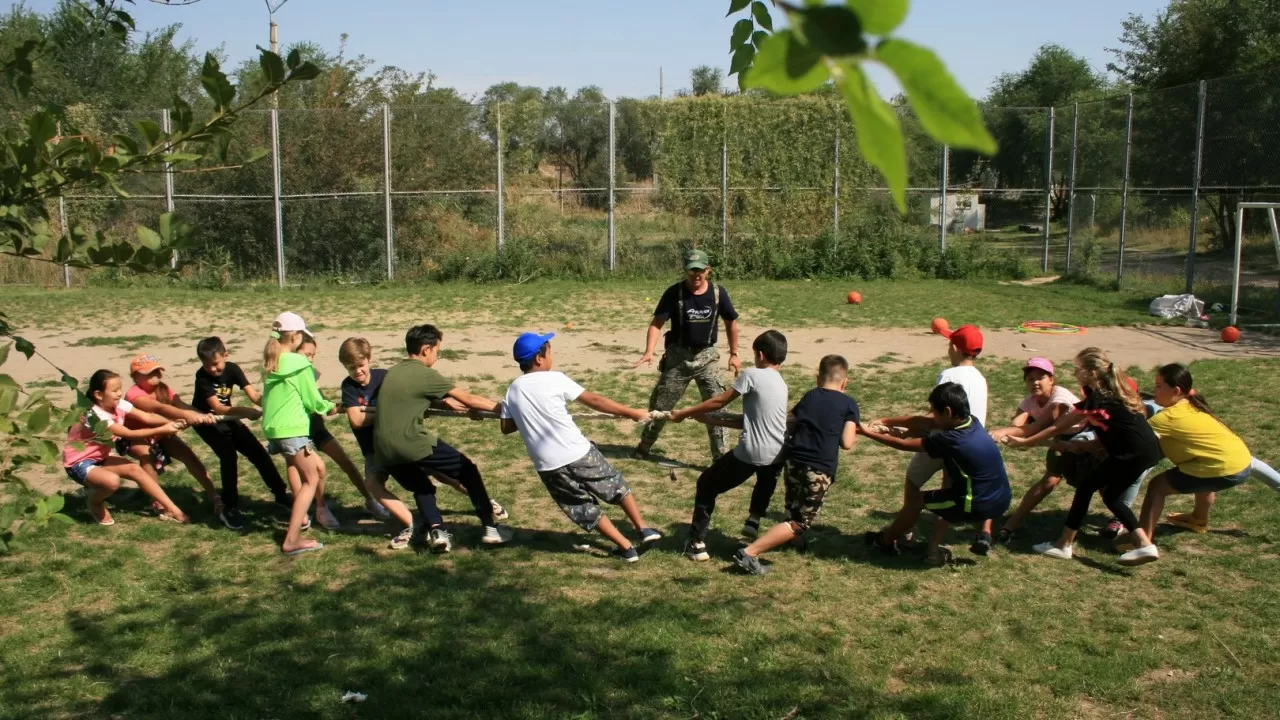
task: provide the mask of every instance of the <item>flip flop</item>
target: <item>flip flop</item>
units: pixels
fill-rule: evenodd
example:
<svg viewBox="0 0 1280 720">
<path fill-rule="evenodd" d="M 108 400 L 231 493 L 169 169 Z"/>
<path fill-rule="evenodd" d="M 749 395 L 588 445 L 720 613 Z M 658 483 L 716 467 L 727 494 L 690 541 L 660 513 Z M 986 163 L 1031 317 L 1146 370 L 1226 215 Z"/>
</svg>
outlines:
<svg viewBox="0 0 1280 720">
<path fill-rule="evenodd" d="M 282 551 L 283 554 L 287 556 L 297 556 L 309 552 L 321 550 L 325 547 L 323 543 L 318 543 L 314 545 L 298 548 L 291 551 Z"/>
<path fill-rule="evenodd" d="M 107 514 L 101 519 L 94 518 L 96 523 L 101 526 L 113 526 L 116 522 L 113 517 Z M 92 512 L 91 515 L 92 518 Z"/>
</svg>

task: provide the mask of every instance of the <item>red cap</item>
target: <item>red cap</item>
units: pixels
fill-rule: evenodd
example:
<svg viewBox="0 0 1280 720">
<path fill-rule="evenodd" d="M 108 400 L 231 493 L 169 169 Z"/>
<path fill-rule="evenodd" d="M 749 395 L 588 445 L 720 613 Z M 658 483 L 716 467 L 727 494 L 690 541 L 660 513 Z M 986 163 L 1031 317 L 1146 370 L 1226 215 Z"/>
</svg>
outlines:
<svg viewBox="0 0 1280 720">
<path fill-rule="evenodd" d="M 942 331 L 940 334 L 949 339 L 963 354 L 972 356 L 978 354 L 983 348 L 983 335 L 977 326 L 970 324 L 965 324 L 953 330 Z"/>
<path fill-rule="evenodd" d="M 1139 386 L 1137 382 L 1132 376 L 1126 377 L 1127 383 L 1132 390 L 1136 394 L 1140 394 Z"/>
</svg>

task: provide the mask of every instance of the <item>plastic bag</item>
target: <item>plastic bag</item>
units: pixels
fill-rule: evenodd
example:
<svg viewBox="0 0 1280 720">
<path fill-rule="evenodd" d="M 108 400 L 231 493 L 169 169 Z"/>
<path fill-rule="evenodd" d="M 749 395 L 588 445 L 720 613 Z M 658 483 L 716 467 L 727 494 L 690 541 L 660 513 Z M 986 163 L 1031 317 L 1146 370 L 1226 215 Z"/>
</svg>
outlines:
<svg viewBox="0 0 1280 720">
<path fill-rule="evenodd" d="M 1181 317 L 1198 321 L 1204 314 L 1205 307 L 1203 301 L 1197 299 L 1191 294 L 1179 294 L 1177 295 L 1164 295 L 1153 300 L 1149 307 L 1149 315 L 1167 319 Z"/>
</svg>

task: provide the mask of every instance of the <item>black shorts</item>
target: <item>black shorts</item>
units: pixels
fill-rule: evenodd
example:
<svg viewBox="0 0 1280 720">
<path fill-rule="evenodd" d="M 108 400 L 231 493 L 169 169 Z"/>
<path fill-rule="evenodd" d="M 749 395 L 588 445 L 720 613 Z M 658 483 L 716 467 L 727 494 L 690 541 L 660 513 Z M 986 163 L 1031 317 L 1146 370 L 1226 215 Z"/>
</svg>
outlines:
<svg viewBox="0 0 1280 720">
<path fill-rule="evenodd" d="M 925 509 L 939 517 L 953 524 L 969 522 L 979 522 L 1000 517 L 1008 510 L 1008 500 L 1004 503 L 1003 507 L 990 507 L 976 508 L 966 511 L 962 505 L 956 502 L 950 490 L 934 490 L 922 493 Z"/>
<path fill-rule="evenodd" d="M 1046 469 L 1049 474 L 1061 477 L 1072 487 L 1076 487 L 1091 476 L 1101 462 L 1102 456 L 1093 452 L 1075 453 L 1060 453 L 1050 449 L 1046 455 Z"/>
<path fill-rule="evenodd" d="M 328 431 L 323 417 L 317 414 L 311 414 L 309 418 L 310 424 L 308 436 L 317 448 L 333 440 L 334 436 Z"/>
</svg>

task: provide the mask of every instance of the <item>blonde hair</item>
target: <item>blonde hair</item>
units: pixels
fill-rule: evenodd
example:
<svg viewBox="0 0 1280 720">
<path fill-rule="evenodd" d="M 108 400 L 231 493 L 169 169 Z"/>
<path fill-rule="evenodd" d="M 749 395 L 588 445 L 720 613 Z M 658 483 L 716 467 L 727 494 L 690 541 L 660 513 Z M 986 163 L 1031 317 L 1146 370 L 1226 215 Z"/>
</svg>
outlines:
<svg viewBox="0 0 1280 720">
<path fill-rule="evenodd" d="M 1145 408 L 1139 395 L 1130 384 L 1128 375 L 1113 363 L 1102 349 L 1095 347 L 1088 347 L 1078 353 L 1074 361 L 1090 376 L 1092 384 L 1096 385 L 1096 389 L 1120 399 L 1126 407 L 1136 414 L 1145 417 Z"/>
<path fill-rule="evenodd" d="M 263 353 L 263 365 L 264 373 L 275 372 L 278 368 L 279 359 L 282 354 L 296 349 L 301 343 L 303 334 L 299 331 L 273 331 L 266 343 Z"/>
<path fill-rule="evenodd" d="M 363 338 L 357 337 L 352 337 L 344 341 L 340 346 L 338 351 L 338 355 L 340 362 L 344 367 L 354 365 L 364 360 L 371 360 L 372 350 L 370 343 Z"/>
</svg>

